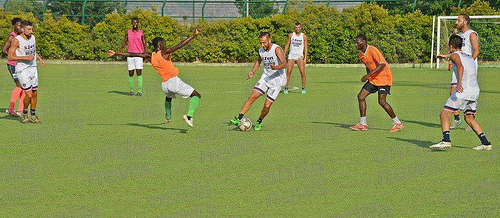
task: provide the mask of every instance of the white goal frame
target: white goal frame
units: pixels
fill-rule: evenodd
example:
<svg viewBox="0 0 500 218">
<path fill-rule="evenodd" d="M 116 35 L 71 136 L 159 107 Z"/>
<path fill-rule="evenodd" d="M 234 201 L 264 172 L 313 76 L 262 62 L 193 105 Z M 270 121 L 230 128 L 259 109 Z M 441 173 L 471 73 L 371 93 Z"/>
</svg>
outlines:
<svg viewBox="0 0 500 218">
<path fill-rule="evenodd" d="M 437 40 L 436 45 L 437 43 L 436 53 L 436 57 L 439 53 L 440 49 L 440 44 L 441 24 L 441 20 L 455 20 L 459 17 L 457 16 L 438 16 L 437 19 Z M 483 15 L 479 16 L 470 16 L 471 20 L 474 19 L 500 19 L 500 15 Z M 435 20 L 433 16 L 432 38 L 431 59 L 430 57 L 431 63 L 431 69 L 433 66 L 432 62 L 434 59 L 434 45 L 434 22 Z M 440 59 L 436 58 L 436 68 L 439 69 L 439 60 Z"/>
</svg>

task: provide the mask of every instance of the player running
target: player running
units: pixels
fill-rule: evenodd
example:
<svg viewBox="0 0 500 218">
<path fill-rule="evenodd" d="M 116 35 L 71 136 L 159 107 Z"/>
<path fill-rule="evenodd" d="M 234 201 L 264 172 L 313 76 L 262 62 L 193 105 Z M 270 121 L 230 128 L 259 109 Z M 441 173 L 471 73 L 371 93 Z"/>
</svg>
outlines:
<svg viewBox="0 0 500 218">
<path fill-rule="evenodd" d="M 7 61 L 7 66 L 8 70 L 16 85 L 12 92 L 11 98 L 8 109 L 7 108 L 7 113 L 13 116 L 20 116 L 23 109 L 25 93 L 22 88 L 16 73 L 15 72 L 16 61 Z M 14 18 L 12 21 L 13 28 L 13 32 L 9 34 L 2 51 L 6 55 L 8 55 L 8 51 L 11 45 L 11 42 L 14 38 L 22 33 L 22 29 L 21 25 L 22 19 L 20 18 Z M 14 110 L 16 102 L 19 98 L 19 103 L 17 112 Z"/>
<path fill-rule="evenodd" d="M 194 112 L 198 106 L 201 96 L 196 90 L 189 85 L 185 83 L 178 77 L 179 73 L 179 69 L 173 66 L 171 54 L 186 45 L 200 33 L 201 28 L 198 26 L 195 30 L 192 36 L 185 39 L 175 46 L 168 48 L 165 45 L 165 41 L 163 38 L 159 37 L 154 38 L 152 42 L 155 50 L 151 53 L 147 52 L 143 53 L 117 52 L 111 51 L 113 50 L 108 51 L 108 57 L 112 57 L 118 55 L 129 57 L 140 57 L 150 59 L 152 65 L 162 78 L 162 88 L 166 95 L 165 102 L 165 108 L 166 112 L 165 119 L 166 123 L 170 123 L 172 113 L 171 109 L 172 103 L 172 98 L 175 98 L 175 94 L 181 95 L 184 98 L 192 97 L 191 98 L 187 115 L 183 116 L 184 121 L 191 127 L 193 127 L 193 116 Z"/>
<path fill-rule="evenodd" d="M 261 125 L 262 121 L 270 111 L 271 106 L 277 97 L 281 89 L 286 83 L 286 75 L 285 71 L 286 65 L 285 57 L 282 49 L 278 45 L 271 42 L 271 35 L 267 32 L 262 32 L 259 37 L 262 48 L 259 49 L 259 56 L 252 69 L 248 74 L 247 80 L 253 77 L 262 62 L 264 63 L 264 71 L 261 77 L 254 87 L 252 92 L 248 99 L 245 102 L 238 116 L 229 122 L 237 126 L 244 115 L 251 107 L 253 103 L 262 95 L 267 94 L 265 103 L 257 122 L 254 127 L 254 130 L 261 130 L 262 126 Z"/>
<path fill-rule="evenodd" d="M 132 28 L 126 31 L 124 40 L 121 47 L 120 46 L 119 52 L 123 51 L 124 47 L 128 44 L 128 53 L 142 53 L 147 52 L 147 45 L 146 41 L 145 36 L 142 30 L 138 28 L 139 22 L 139 18 L 135 17 L 131 19 Z M 134 82 L 133 78 L 134 74 L 134 69 L 137 75 L 138 87 L 137 96 L 142 96 L 143 78 L 142 74 L 143 64 L 143 57 L 127 57 L 127 62 L 128 66 L 129 76 L 128 80 L 130 92 L 129 91 L 129 96 L 134 96 Z"/>
<path fill-rule="evenodd" d="M 378 101 L 380 105 L 388 114 L 394 123 L 393 128 L 388 131 L 392 132 L 396 132 L 402 129 L 404 126 L 395 114 L 391 106 L 386 101 L 387 94 L 390 94 L 390 89 L 392 85 L 392 73 L 385 59 L 377 48 L 367 44 L 367 39 L 364 34 L 360 34 L 355 38 L 356 45 L 359 52 L 359 57 L 366 67 L 367 75 L 364 75 L 361 79 L 362 83 L 368 80 L 364 85 L 357 96 L 359 105 L 360 117 L 360 123 L 359 123 L 349 128 L 356 131 L 363 130 L 368 130 L 368 127 L 366 117 L 366 110 L 367 106 L 365 100 L 367 96 L 378 91 Z"/>
<path fill-rule="evenodd" d="M 34 123 L 39 123 L 40 121 L 36 114 L 38 82 L 37 64 L 36 60 L 38 60 L 43 68 L 45 64 L 43 60 L 36 51 L 36 44 L 35 37 L 32 35 L 33 31 L 33 24 L 29 21 L 25 20 L 20 23 L 23 29 L 22 33 L 14 38 L 11 43 L 8 53 L 8 60 L 17 62 L 15 70 L 22 88 L 26 95 L 24 99 L 23 112 L 21 116 L 21 122 L 26 123 L 31 120 Z M 28 107 L 30 107 L 30 115 L 28 115 Z"/>
<path fill-rule="evenodd" d="M 430 149 L 435 150 L 447 150 L 451 147 L 450 130 L 450 122 L 449 118 L 452 113 L 459 110 L 463 111 L 465 115 L 465 120 L 472 128 L 478 136 L 482 144 L 472 149 L 477 150 L 491 150 L 492 148 L 491 144 L 487 139 L 479 123 L 476 121 L 474 116 L 476 112 L 478 95 L 480 91 L 477 79 L 477 70 L 476 63 L 473 57 L 462 51 L 462 38 L 457 35 L 452 35 L 449 40 L 449 48 L 452 53 L 450 57 L 452 61 L 453 72 L 457 80 L 457 85 L 456 89 L 448 99 L 440 115 L 443 138 L 441 142 L 430 146 Z"/>
<path fill-rule="evenodd" d="M 301 93 L 306 94 L 305 84 L 306 84 L 305 66 L 307 62 L 308 46 L 308 39 L 306 35 L 300 31 L 303 29 L 301 24 L 297 22 L 295 25 L 295 32 L 289 34 L 287 43 L 285 47 L 285 55 L 290 47 L 290 52 L 288 56 L 287 71 L 287 80 L 284 91 L 284 94 L 288 94 L 288 87 L 291 74 L 295 63 L 297 63 L 297 65 L 301 74 L 302 84 L 302 89 Z"/>
</svg>

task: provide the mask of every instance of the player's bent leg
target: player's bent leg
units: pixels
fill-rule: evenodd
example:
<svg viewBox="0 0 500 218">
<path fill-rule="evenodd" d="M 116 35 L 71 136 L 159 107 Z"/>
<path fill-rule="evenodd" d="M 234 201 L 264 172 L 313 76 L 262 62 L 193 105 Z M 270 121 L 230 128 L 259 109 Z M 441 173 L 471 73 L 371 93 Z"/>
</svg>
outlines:
<svg viewBox="0 0 500 218">
<path fill-rule="evenodd" d="M 23 112 L 21 116 L 21 122 L 24 123 L 29 123 L 28 108 L 31 102 L 32 96 L 33 98 L 33 93 L 31 89 L 27 89 L 29 90 L 25 90 L 23 91 L 27 94 L 26 95 L 24 99 L 24 105 Z"/>
<path fill-rule="evenodd" d="M 364 131 L 368 130 L 368 126 L 366 122 L 366 107 L 367 109 L 365 98 L 371 94 L 367 89 L 362 88 L 358 94 L 357 96 L 360 114 L 360 122 L 357 124 L 353 126 L 350 126 L 350 129 L 356 131 Z"/>
<path fill-rule="evenodd" d="M 305 63 L 302 56 L 297 60 L 297 64 L 301 75 L 302 85 L 302 94 L 306 94 L 306 89 L 305 91 L 306 86 L 306 82 L 305 67 Z"/>
<path fill-rule="evenodd" d="M 475 119 L 475 116 L 474 118 L 475 113 L 468 113 L 466 112 L 465 116 L 465 120 L 468 125 L 474 130 L 481 142 L 482 143 L 478 146 L 473 148 L 474 150 L 483 151 L 488 151 L 492 150 L 492 146 L 491 144 L 486 137 L 481 126 L 480 125 Z"/>
<path fill-rule="evenodd" d="M 273 101 L 268 98 L 267 98 L 265 102 L 262 110 L 258 120 L 257 121 L 254 127 L 254 130 L 258 130 L 257 131 L 261 130 L 262 126 L 261 127 L 262 120 L 266 117 L 269 112 L 272 105 L 274 101 Z"/>
<path fill-rule="evenodd" d="M 255 86 L 251 94 L 247 100 L 244 103 L 240 112 L 238 116 L 231 120 L 230 121 L 231 124 L 237 125 L 239 124 L 239 120 L 241 120 L 246 113 L 251 107 L 253 103 L 254 102 L 263 94 L 262 90 L 258 90 Z"/>
<path fill-rule="evenodd" d="M 188 125 L 188 126 L 193 127 L 193 119 L 194 113 L 199 104 L 199 103 L 201 96 L 196 90 L 193 90 L 189 97 L 190 97 L 189 109 L 186 116 L 185 114 L 183 117 L 183 118 Z"/>
</svg>

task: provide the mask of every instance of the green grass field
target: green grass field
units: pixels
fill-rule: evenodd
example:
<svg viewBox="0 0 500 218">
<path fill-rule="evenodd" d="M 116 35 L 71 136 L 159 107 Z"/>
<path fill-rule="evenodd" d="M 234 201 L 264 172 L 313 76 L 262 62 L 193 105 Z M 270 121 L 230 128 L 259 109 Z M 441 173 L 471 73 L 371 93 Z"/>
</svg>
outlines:
<svg viewBox="0 0 500 218">
<path fill-rule="evenodd" d="M 180 117 L 187 112 L 189 101 L 181 98 L 173 99 L 173 124 L 164 124 L 164 100 L 159 77 L 148 63 L 144 70 L 144 97 L 128 97 L 126 65 L 105 64 L 48 64 L 45 68 L 39 67 L 39 100 L 37 112 L 43 124 L 22 124 L 16 119 L 5 114 L 0 115 L 0 217 L 35 216 L 52 217 L 126 216 L 169 217 L 226 216 L 253 216 L 414 217 L 449 216 L 500 217 L 500 146 L 489 152 L 478 152 L 470 149 L 480 144 L 477 135 L 462 128 L 451 131 L 453 146 L 448 152 L 431 152 L 427 147 L 441 139 L 439 114 L 448 96 L 451 72 L 443 70 L 400 68 L 393 67 L 394 83 L 388 101 L 406 126 L 401 132 L 391 133 L 392 121 L 379 105 L 375 95 L 368 97 L 368 132 L 354 132 L 347 128 L 359 121 L 356 96 L 363 84 L 359 80 L 366 71 L 362 68 L 308 68 L 308 95 L 301 95 L 298 89 L 287 95 L 280 94 L 265 120 L 261 131 L 242 132 L 226 123 L 238 113 L 260 74 L 247 82 L 246 74 L 252 67 L 180 66 L 181 78 L 202 93 L 202 98 L 194 119 L 195 128 L 189 128 Z M 500 92 L 498 68 L 479 68 L 481 92 L 477 118 L 495 147 L 500 142 L 498 113 Z M 14 85 L 5 68 L 0 77 L 1 112 L 5 111 Z M 255 122 L 263 106 L 264 98 L 260 98 L 246 115 Z M 300 77 L 296 68 L 290 86 L 300 86 Z"/>
</svg>

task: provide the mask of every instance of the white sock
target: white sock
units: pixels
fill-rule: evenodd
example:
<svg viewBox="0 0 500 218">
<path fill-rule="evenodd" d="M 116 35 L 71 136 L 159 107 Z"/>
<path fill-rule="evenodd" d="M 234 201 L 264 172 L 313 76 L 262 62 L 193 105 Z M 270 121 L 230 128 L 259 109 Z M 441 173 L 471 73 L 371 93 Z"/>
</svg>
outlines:
<svg viewBox="0 0 500 218">
<path fill-rule="evenodd" d="M 402 122 L 398 119 L 397 115 L 396 117 L 392 118 L 392 119 L 395 124 L 399 124 Z"/>
<path fill-rule="evenodd" d="M 360 124 L 367 125 L 367 121 L 366 117 L 360 117 Z"/>
</svg>

